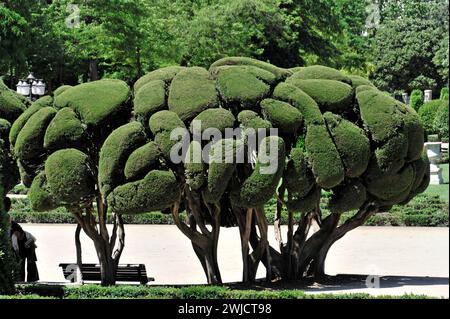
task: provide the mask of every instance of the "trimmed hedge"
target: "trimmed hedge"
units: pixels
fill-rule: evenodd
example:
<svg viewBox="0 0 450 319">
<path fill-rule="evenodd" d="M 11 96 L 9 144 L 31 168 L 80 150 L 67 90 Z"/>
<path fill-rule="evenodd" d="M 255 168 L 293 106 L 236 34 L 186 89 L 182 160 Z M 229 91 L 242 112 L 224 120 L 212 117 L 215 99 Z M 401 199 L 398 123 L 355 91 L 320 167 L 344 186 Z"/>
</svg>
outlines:
<svg viewBox="0 0 450 319">
<path fill-rule="evenodd" d="M 14 91 L 9 89 L 0 78 L 0 118 L 6 119 L 8 121 L 12 123 L 17 118 L 21 115 L 21 113 L 25 111 L 27 107 L 26 100 Z"/>
<path fill-rule="evenodd" d="M 207 183 L 206 189 L 203 192 L 204 200 L 210 203 L 218 203 L 226 189 L 236 167 L 236 164 L 234 159 L 237 151 L 242 150 L 243 146 L 239 141 L 235 141 L 231 139 L 223 139 L 212 146 L 209 153 L 209 165 Z"/>
<path fill-rule="evenodd" d="M 243 183 L 240 187 L 232 189 L 231 200 L 237 206 L 245 208 L 258 208 L 263 206 L 273 195 L 278 185 L 283 172 L 285 168 L 285 161 L 286 155 L 285 144 L 282 138 L 275 136 L 270 136 L 263 139 L 261 143 L 261 147 L 256 165 L 253 172 Z M 269 168 L 275 159 L 271 152 L 273 143 L 277 148 L 276 168 L 274 172 L 270 173 L 264 170 Z"/>
<path fill-rule="evenodd" d="M 269 78 L 272 74 L 266 71 L 265 75 L 261 69 L 258 74 L 255 74 L 254 68 L 243 66 L 233 66 L 231 67 L 222 67 L 218 69 L 217 84 L 217 89 L 221 97 L 226 103 L 238 105 L 239 108 L 244 109 L 256 109 L 259 101 L 268 96 L 270 90 L 270 86 L 268 83 L 273 82 L 274 78 Z"/>
<path fill-rule="evenodd" d="M 48 187 L 51 193 L 60 204 L 74 204 L 78 203 L 84 198 L 88 198 L 95 194 L 95 181 L 89 158 L 85 153 L 75 149 L 63 149 L 55 152 L 49 156 L 45 164 L 45 175 L 47 179 Z"/>
<path fill-rule="evenodd" d="M 353 88 L 357 88 L 363 86 L 368 86 L 374 88 L 376 87 L 366 78 L 356 75 L 350 75 L 348 76 L 351 80 L 351 86 L 352 84 Z"/>
<path fill-rule="evenodd" d="M 318 79 L 332 80 L 339 81 L 349 84 L 352 84 L 352 78 L 343 74 L 339 71 L 335 69 L 329 67 L 318 65 L 313 65 L 315 66 L 303 67 L 296 69 L 294 74 L 291 78 L 299 79 L 303 80 Z"/>
<path fill-rule="evenodd" d="M 353 97 L 353 90 L 351 86 L 342 82 L 331 80 L 301 80 L 295 77 L 296 74 L 288 79 L 285 83 L 291 84 L 301 89 L 316 101 L 322 112 L 344 112 L 351 108 Z"/>
<path fill-rule="evenodd" d="M 162 81 L 169 84 L 178 73 L 186 68 L 178 66 L 170 66 L 153 71 L 143 76 L 135 82 L 134 87 L 134 92 L 136 96 L 140 89 L 148 83 L 154 81 Z"/>
<path fill-rule="evenodd" d="M 63 85 L 59 87 L 53 92 L 53 96 L 56 97 L 64 92 L 69 89 L 73 87 L 69 85 Z"/>
<path fill-rule="evenodd" d="M 29 190 L 28 198 L 29 198 L 31 209 L 37 212 L 44 212 L 56 209 L 58 206 L 56 199 L 52 195 L 48 186 L 47 179 L 44 171 L 40 172 L 34 179 Z"/>
<path fill-rule="evenodd" d="M 356 97 L 360 110 L 362 120 L 369 130 L 372 138 L 376 142 L 383 142 L 396 135 L 398 128 L 402 126 L 402 118 L 398 115 L 397 110 L 398 101 L 376 90 L 368 90 L 357 93 Z"/>
<path fill-rule="evenodd" d="M 166 108 L 166 86 L 165 81 L 159 80 L 149 82 L 144 85 L 135 93 L 134 102 L 134 111 L 138 119 L 145 123 L 146 123 L 153 114 Z"/>
<path fill-rule="evenodd" d="M 166 159 L 170 159 L 170 154 L 172 147 L 176 144 L 181 141 L 182 137 L 177 140 L 172 140 L 170 136 L 173 130 L 178 128 L 181 129 L 186 129 L 185 125 L 175 112 L 164 110 L 156 113 L 150 117 L 149 124 L 150 129 L 154 136 L 154 140 L 157 145 Z"/>
<path fill-rule="evenodd" d="M 268 129 L 272 128 L 272 124 L 269 121 L 265 120 L 259 116 L 256 112 L 249 110 L 243 110 L 245 111 L 241 111 L 238 115 L 238 120 L 240 124 L 240 126 L 244 131 L 252 129 L 257 133 L 259 129 L 269 130 Z"/>
<path fill-rule="evenodd" d="M 9 135 L 9 139 L 12 145 L 15 145 L 16 143 L 17 138 L 20 132 L 23 128 L 29 119 L 38 111 L 43 107 L 39 104 L 37 104 L 33 103 L 30 107 L 21 114 L 16 121 L 13 122 L 12 125 Z"/>
<path fill-rule="evenodd" d="M 124 169 L 128 158 L 135 149 L 145 144 L 146 140 L 145 129 L 139 122 L 132 122 L 118 128 L 111 133 L 105 141 L 100 151 L 99 168 L 98 178 L 101 192 L 105 197 L 117 186 L 124 182 L 125 178 Z"/>
<path fill-rule="evenodd" d="M 14 152 L 17 157 L 22 160 L 31 160 L 39 156 L 43 151 L 44 139 L 47 127 L 56 114 L 56 110 L 50 107 L 42 108 L 32 115 L 20 131 L 17 137 L 16 143 L 14 145 Z"/>
<path fill-rule="evenodd" d="M 131 94 L 130 89 L 126 83 L 120 80 L 108 79 L 84 83 L 68 89 L 55 97 L 55 106 L 59 109 L 66 107 L 70 107 L 77 112 L 88 126 L 98 126 L 103 124 L 113 116 L 119 114 L 128 108 L 127 102 Z"/>
<path fill-rule="evenodd" d="M 327 112 L 324 116 L 328 128 L 333 138 L 334 143 L 340 155 L 345 169 L 345 173 L 347 177 L 358 177 L 362 175 L 367 168 L 370 158 L 371 151 L 370 148 L 370 142 L 363 129 L 360 128 L 351 122 L 337 115 Z"/>
<path fill-rule="evenodd" d="M 443 201 L 437 196 L 433 196 L 425 194 L 420 194 L 413 199 L 407 204 L 403 206 L 396 205 L 388 212 L 384 212 L 374 215 L 366 222 L 365 226 L 410 226 L 433 227 L 435 226 L 444 227 L 449 227 L 449 204 Z M 31 210 L 28 199 L 12 199 L 12 207 L 10 214 L 15 221 L 19 223 L 69 223 L 73 224 L 76 222 L 72 215 L 63 208 L 58 208 L 54 210 L 46 212 L 36 212 Z M 171 215 L 163 214 L 159 212 L 153 212 L 151 213 L 144 213 L 137 215 L 124 215 L 123 218 L 126 224 L 161 225 L 174 225 Z M 276 198 L 271 198 L 265 206 L 265 212 L 267 218 L 270 224 L 275 220 L 276 210 Z M 320 205 L 324 216 L 329 214 L 328 204 L 333 193 L 328 193 L 322 192 L 322 197 L 320 201 Z M 287 210 L 284 206 L 282 216 L 282 224 L 288 224 Z M 342 215 L 341 223 L 352 216 L 356 212 L 350 211 Z M 112 223 L 112 216 L 108 214 L 108 223 Z M 296 211 L 294 214 L 296 221 L 300 216 Z"/>
<path fill-rule="evenodd" d="M 35 284 L 33 285 L 20 285 L 17 289 L 17 295 L 7 298 L 16 299 L 43 299 L 47 298 L 70 299 L 180 299 L 193 300 L 218 299 L 231 300 L 248 299 L 253 300 L 288 299 L 300 300 L 303 299 L 433 299 L 423 295 L 406 294 L 399 296 L 392 296 L 386 295 L 378 296 L 362 293 L 336 294 L 331 293 L 311 294 L 305 293 L 304 291 L 295 289 L 283 290 L 274 289 L 269 287 L 263 290 L 259 287 L 253 288 L 259 290 L 254 290 L 248 287 L 234 286 L 188 286 L 170 287 L 129 286 L 125 285 L 121 286 L 105 287 L 97 285 L 67 286 L 52 286 Z"/>
<path fill-rule="evenodd" d="M 330 212 L 339 214 L 359 209 L 363 205 L 367 198 L 366 188 L 359 180 L 353 180 L 348 182 L 333 189 L 333 194 L 330 199 L 328 205 Z"/>
<path fill-rule="evenodd" d="M 282 135 L 294 134 L 294 136 L 303 124 L 303 117 L 299 110 L 288 103 L 272 99 L 266 99 L 261 102 L 262 111 L 266 118 L 272 125 L 274 127 L 278 128 Z"/>
<path fill-rule="evenodd" d="M 206 109 L 213 108 L 218 106 L 218 101 L 216 93 L 215 84 L 209 77 L 208 71 L 199 67 L 192 67 L 180 71 L 173 79 L 170 87 L 168 101 L 168 106 L 169 110 L 174 112 L 184 121 L 192 120 L 197 115 Z"/>
<path fill-rule="evenodd" d="M 48 126 L 44 138 L 44 147 L 48 150 L 55 151 L 61 149 L 71 147 L 82 148 L 86 132 L 84 127 L 74 111 L 70 108 L 63 108 L 57 113 Z"/>
<path fill-rule="evenodd" d="M 138 148 L 132 152 L 126 162 L 124 170 L 124 174 L 127 181 L 138 179 L 139 177 L 143 178 L 147 172 L 149 172 L 152 168 L 156 168 L 159 166 L 160 162 L 161 153 L 156 143 L 152 141 L 143 146 Z"/>
<path fill-rule="evenodd" d="M 308 164 L 306 155 L 302 149 L 298 148 L 291 149 L 290 158 L 287 164 L 286 169 L 283 176 L 286 183 L 287 190 L 291 193 L 295 194 L 300 197 L 305 197 L 311 190 L 314 186 L 314 176 Z"/>
<path fill-rule="evenodd" d="M 200 133 L 202 133 L 209 129 L 215 129 L 219 130 L 223 135 L 226 128 L 234 128 L 234 124 L 236 120 L 233 114 L 229 111 L 225 109 L 221 108 L 215 108 L 213 109 L 208 109 L 202 112 L 195 117 L 193 121 L 200 121 L 201 124 L 200 129 Z M 191 122 L 190 130 L 193 134 L 193 122 Z"/>
<path fill-rule="evenodd" d="M 276 80 L 279 81 L 283 80 L 289 76 L 292 75 L 292 71 L 287 70 L 282 68 L 279 68 L 274 65 L 265 62 L 250 58 L 244 57 L 229 57 L 218 60 L 211 65 L 209 70 L 211 73 L 215 73 L 217 68 L 224 66 L 230 66 L 234 65 L 245 66 L 251 66 L 267 71 L 271 73 L 275 76 Z"/>
<path fill-rule="evenodd" d="M 134 182 L 127 183 L 117 187 L 109 194 L 107 198 L 111 211 L 121 214 L 139 214 L 148 211 L 155 211 L 162 210 L 169 207 L 179 199 L 180 195 L 180 190 L 173 172 L 166 171 L 153 170 L 146 175 L 144 179 Z"/>
<path fill-rule="evenodd" d="M 189 187 L 194 190 L 199 190 L 206 182 L 206 169 L 202 154 L 202 148 L 200 143 L 196 141 L 192 141 L 189 146 L 188 150 L 186 154 L 185 163 L 185 172 L 186 182 Z"/>
</svg>

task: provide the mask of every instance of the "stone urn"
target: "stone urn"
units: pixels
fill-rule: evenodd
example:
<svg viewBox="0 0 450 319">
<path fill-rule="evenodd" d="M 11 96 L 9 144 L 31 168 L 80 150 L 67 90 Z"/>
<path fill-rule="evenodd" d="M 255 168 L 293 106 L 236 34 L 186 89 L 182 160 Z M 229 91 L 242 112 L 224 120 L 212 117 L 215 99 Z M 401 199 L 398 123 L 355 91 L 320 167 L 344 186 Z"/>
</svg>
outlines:
<svg viewBox="0 0 450 319">
<path fill-rule="evenodd" d="M 426 152 L 430 162 L 430 184 L 434 184 L 435 185 L 439 184 L 443 184 L 442 170 L 437 164 L 441 158 L 442 154 L 441 153 L 441 148 L 442 142 L 427 142 L 424 147 L 425 147 Z"/>
</svg>

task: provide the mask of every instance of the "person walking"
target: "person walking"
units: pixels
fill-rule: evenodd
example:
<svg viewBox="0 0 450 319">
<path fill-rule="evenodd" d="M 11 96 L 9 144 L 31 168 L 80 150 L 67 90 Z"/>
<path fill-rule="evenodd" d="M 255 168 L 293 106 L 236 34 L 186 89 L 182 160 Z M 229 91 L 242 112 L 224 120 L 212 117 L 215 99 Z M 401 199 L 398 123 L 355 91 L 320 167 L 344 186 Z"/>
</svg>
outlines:
<svg viewBox="0 0 450 319">
<path fill-rule="evenodd" d="M 24 231 L 18 223 L 11 221 L 11 235 L 12 245 L 20 265 L 20 269 L 18 281 L 25 282 L 25 278 L 27 282 L 34 282 L 39 281 L 39 275 L 37 265 L 36 263 L 37 259 L 35 251 L 37 247 L 35 243 L 36 243 L 36 239 L 33 235 L 28 232 Z M 27 276 L 25 276 L 25 265 L 26 263 Z"/>
</svg>

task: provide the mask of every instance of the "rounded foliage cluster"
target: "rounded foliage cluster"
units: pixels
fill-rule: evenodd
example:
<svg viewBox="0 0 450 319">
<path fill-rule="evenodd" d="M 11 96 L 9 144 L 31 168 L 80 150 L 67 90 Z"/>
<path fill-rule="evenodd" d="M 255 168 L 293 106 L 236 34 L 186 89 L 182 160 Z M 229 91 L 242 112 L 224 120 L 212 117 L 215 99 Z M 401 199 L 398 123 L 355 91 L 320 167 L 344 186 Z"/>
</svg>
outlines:
<svg viewBox="0 0 450 319">
<path fill-rule="evenodd" d="M 233 206 L 244 208 L 259 208 L 272 198 L 281 184 L 289 192 L 285 202 L 289 210 L 308 213 L 318 206 L 322 189 L 332 192 L 328 207 L 336 213 L 357 209 L 369 201 L 383 207 L 405 203 L 426 187 L 429 176 L 426 156 L 422 156 L 424 131 L 416 111 L 380 91 L 365 78 L 344 75 L 337 70 L 321 66 L 285 69 L 249 58 L 232 57 L 222 59 L 212 64 L 209 70 L 197 67 L 168 67 L 151 72 L 136 82 L 132 94 L 125 83 L 115 80 L 103 80 L 62 89 L 56 94 L 52 105 L 33 105 L 13 124 L 9 135 L 22 168 L 22 177 L 31 179 L 42 206 L 75 204 L 98 195 L 117 213 L 132 214 L 165 209 L 181 201 L 189 191 L 206 205 L 226 206 L 222 211 Z M 214 128 L 223 133 L 227 129 L 243 128 L 243 135 L 232 138 L 209 137 L 205 140 L 192 140 L 197 127 L 202 133 Z M 268 135 L 253 142 L 253 134 L 249 129 L 260 130 Z M 235 162 L 239 155 L 244 161 Z"/>
</svg>

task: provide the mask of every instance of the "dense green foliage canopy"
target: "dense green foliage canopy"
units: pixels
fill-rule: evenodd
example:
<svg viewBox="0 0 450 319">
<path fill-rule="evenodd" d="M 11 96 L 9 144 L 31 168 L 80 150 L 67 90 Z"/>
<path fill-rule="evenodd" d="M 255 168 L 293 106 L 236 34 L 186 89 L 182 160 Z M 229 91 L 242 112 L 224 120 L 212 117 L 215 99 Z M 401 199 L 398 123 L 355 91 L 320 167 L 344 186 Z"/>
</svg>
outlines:
<svg viewBox="0 0 450 319">
<path fill-rule="evenodd" d="M 50 92 L 63 84 L 75 85 L 82 82 L 108 77 L 122 79 L 130 85 L 147 72 L 170 65 L 209 67 L 214 61 L 226 56 L 249 56 L 283 67 L 323 64 L 355 74 L 373 77 L 379 88 L 391 92 L 431 88 L 436 92 L 448 82 L 448 0 L 386 0 L 371 4 L 364 0 L 335 0 L 331 1 L 287 0 L 120 0 L 112 1 L 102 0 L 74 3 L 70 0 L 54 1 L 3 1 L 0 10 L 0 74 L 6 75 L 8 85 L 12 87 L 30 70 L 47 81 Z M 160 104 L 157 99 L 150 104 L 140 106 L 158 108 Z M 143 91 L 137 100 L 146 95 Z"/>
</svg>

